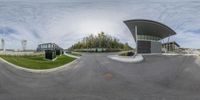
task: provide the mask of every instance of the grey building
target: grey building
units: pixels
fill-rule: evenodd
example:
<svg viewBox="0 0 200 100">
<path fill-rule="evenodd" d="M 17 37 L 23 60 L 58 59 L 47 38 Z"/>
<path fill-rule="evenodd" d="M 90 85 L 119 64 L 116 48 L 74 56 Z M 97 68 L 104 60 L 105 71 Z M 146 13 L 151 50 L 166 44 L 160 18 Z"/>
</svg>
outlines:
<svg viewBox="0 0 200 100">
<path fill-rule="evenodd" d="M 177 51 L 180 47 L 180 45 L 174 41 L 170 42 L 164 43 L 162 45 L 162 48 L 166 49 L 167 52 L 173 52 Z"/>
<path fill-rule="evenodd" d="M 44 44 L 39 44 L 37 48 L 37 51 L 52 50 L 58 50 L 63 49 L 56 44 L 54 43 L 42 43 Z"/>
<path fill-rule="evenodd" d="M 56 58 L 56 55 L 60 55 L 63 54 L 64 51 L 63 48 L 59 47 L 57 44 L 53 43 L 42 43 L 44 44 L 39 44 L 37 48 L 37 51 L 45 51 L 45 58 L 48 59 L 52 59 Z"/>
<path fill-rule="evenodd" d="M 165 25 L 159 22 L 154 21 L 150 20 L 138 19 L 134 19 L 136 20 L 128 20 L 123 22 L 128 26 L 128 27 L 132 34 L 135 40 L 136 44 L 136 49 L 137 53 L 161 53 L 162 51 L 161 52 L 162 47 L 162 43 L 159 41 L 165 38 L 169 37 L 176 34 L 176 32 L 172 30 L 172 29 Z"/>
</svg>

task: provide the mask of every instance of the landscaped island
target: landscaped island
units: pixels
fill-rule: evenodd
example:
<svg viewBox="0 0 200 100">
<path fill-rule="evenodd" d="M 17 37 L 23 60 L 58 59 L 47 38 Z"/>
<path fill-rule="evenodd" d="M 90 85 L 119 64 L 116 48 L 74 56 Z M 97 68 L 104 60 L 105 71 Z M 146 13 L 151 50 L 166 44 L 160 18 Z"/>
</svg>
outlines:
<svg viewBox="0 0 200 100">
<path fill-rule="evenodd" d="M 18 66 L 25 67 L 23 68 L 38 69 L 48 69 L 58 67 L 66 64 L 73 61 L 74 60 L 76 59 L 74 58 L 63 55 L 56 57 L 58 58 L 54 60 L 56 61 L 46 60 L 44 59 L 44 55 L 34 55 L 18 56 L 4 55 L 0 55 L 0 57 L 9 62 Z"/>
</svg>

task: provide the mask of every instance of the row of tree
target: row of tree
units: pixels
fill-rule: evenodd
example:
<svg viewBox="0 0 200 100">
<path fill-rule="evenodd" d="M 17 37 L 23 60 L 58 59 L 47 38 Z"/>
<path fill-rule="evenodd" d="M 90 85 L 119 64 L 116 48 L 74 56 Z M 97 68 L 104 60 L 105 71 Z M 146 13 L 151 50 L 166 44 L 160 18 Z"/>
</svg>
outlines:
<svg viewBox="0 0 200 100">
<path fill-rule="evenodd" d="M 87 37 L 83 38 L 82 40 L 77 43 L 76 43 L 70 47 L 70 50 L 80 49 L 84 49 L 99 48 L 113 49 L 128 50 L 133 49 L 127 44 L 129 43 L 122 44 L 124 43 L 119 42 L 119 40 L 115 38 L 105 34 L 106 33 L 102 32 L 97 35 L 96 36 L 92 34 Z"/>
</svg>

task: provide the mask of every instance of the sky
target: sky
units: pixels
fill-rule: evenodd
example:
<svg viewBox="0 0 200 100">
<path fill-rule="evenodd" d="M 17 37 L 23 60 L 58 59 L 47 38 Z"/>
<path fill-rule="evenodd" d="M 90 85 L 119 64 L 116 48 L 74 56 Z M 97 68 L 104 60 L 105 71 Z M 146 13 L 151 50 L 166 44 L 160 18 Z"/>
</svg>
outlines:
<svg viewBox="0 0 200 100">
<path fill-rule="evenodd" d="M 59 45 L 64 48 L 67 48 L 78 41 L 82 40 L 82 38 L 91 34 L 96 34 L 103 31 L 103 32 L 119 39 L 119 40 L 124 43 L 128 42 L 132 47 L 136 46 L 134 40 L 129 30 L 123 21 L 133 19 L 147 19 L 157 21 L 162 23 L 168 26 L 174 30 L 178 34 L 171 37 L 169 41 L 176 41 L 181 47 L 190 48 L 200 48 L 200 1 L 196 0 L 156 0 L 44 0 L 0 0 L 0 38 L 4 38 L 6 46 L 6 48 L 15 49 L 22 49 L 21 42 L 23 40 L 27 40 L 27 49 L 35 49 L 39 43 L 53 42 Z"/>
</svg>

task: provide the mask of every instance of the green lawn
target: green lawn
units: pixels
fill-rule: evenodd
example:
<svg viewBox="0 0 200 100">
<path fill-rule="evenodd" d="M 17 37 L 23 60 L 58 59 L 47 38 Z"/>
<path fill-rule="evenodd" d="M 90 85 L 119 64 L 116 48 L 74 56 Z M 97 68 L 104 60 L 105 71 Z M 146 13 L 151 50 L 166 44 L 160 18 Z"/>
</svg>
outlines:
<svg viewBox="0 0 200 100">
<path fill-rule="evenodd" d="M 46 60 L 44 59 L 44 55 L 40 55 L 26 56 L 3 56 L 1 55 L 0 57 L 9 62 L 22 67 L 33 69 L 48 69 L 58 67 L 68 63 L 76 59 L 74 58 L 72 58 L 64 55 L 60 56 L 59 55 L 55 61 Z"/>
</svg>

